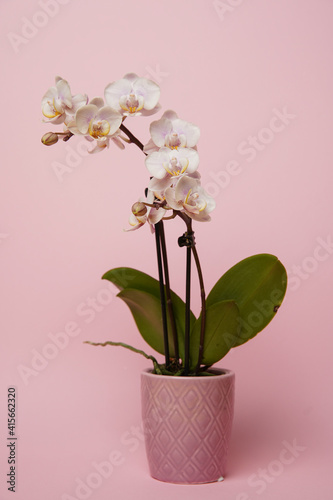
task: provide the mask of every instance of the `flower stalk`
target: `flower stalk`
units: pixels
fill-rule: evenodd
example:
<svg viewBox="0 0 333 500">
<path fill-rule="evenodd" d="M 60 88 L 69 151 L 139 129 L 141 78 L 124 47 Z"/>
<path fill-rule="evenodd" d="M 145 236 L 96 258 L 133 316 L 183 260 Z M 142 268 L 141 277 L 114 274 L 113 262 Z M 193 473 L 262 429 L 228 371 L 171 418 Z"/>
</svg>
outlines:
<svg viewBox="0 0 333 500">
<path fill-rule="evenodd" d="M 188 246 L 186 252 L 186 286 L 185 319 L 185 358 L 184 362 L 185 368 L 185 375 L 188 375 L 189 371 L 190 357 L 190 316 L 191 308 L 190 310 L 191 288 L 191 246 Z"/>
<path fill-rule="evenodd" d="M 160 232 L 160 238 L 162 254 L 163 262 L 164 274 L 166 295 L 167 301 L 167 305 L 171 327 L 174 346 L 174 356 L 176 361 L 176 365 L 180 364 L 179 363 L 179 351 L 177 331 L 171 295 L 168 264 L 165 236 L 163 220 L 161 220 L 158 224 Z"/>
<path fill-rule="evenodd" d="M 131 143 L 135 144 L 140 150 L 144 152 L 145 156 L 147 154 L 142 150 L 144 150 L 144 146 L 130 131 L 126 126 L 122 123 L 119 128 L 125 134 L 126 134 L 129 139 Z"/>
<path fill-rule="evenodd" d="M 160 295 L 162 318 L 164 346 L 165 364 L 167 369 L 170 364 L 169 344 L 168 337 L 168 330 L 167 321 L 166 306 L 164 289 L 163 268 L 161 247 L 160 226 L 161 222 L 155 225 L 155 236 L 157 257 L 158 267 L 159 280 L 160 290 Z"/>
<path fill-rule="evenodd" d="M 192 250 L 197 270 L 199 279 L 201 299 L 201 324 L 200 335 L 199 352 L 197 365 L 195 371 L 198 375 L 202 361 L 204 346 L 205 333 L 206 321 L 206 298 L 203 277 L 202 271 L 197 251 L 195 245 L 193 245 Z"/>
<path fill-rule="evenodd" d="M 206 321 L 206 299 L 205 290 L 202 271 L 198 254 L 195 244 L 194 232 L 192 230 L 192 220 L 188 215 L 181 212 L 177 212 L 177 215 L 182 218 L 185 223 L 188 231 L 178 240 L 179 246 L 187 246 L 187 262 L 186 285 L 186 309 L 185 336 L 185 359 L 189 357 L 188 352 L 186 355 L 187 349 L 189 352 L 189 314 L 188 310 L 190 310 L 190 290 L 187 289 L 190 288 L 190 263 L 188 262 L 190 259 L 189 253 L 193 252 L 193 255 L 197 270 L 200 288 L 201 302 L 201 318 L 200 335 L 198 361 L 195 370 L 195 374 L 199 373 L 203 355 Z"/>
</svg>

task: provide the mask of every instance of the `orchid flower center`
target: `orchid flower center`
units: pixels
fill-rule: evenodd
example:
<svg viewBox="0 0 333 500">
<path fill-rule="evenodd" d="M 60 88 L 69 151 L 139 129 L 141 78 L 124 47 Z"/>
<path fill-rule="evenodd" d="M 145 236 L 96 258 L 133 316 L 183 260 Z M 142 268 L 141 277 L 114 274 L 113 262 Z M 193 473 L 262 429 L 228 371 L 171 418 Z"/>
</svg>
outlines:
<svg viewBox="0 0 333 500">
<path fill-rule="evenodd" d="M 108 121 L 107 120 L 103 120 L 95 121 L 92 119 L 89 124 L 89 135 L 96 139 L 107 136 L 110 130 L 110 125 Z"/>
<path fill-rule="evenodd" d="M 165 145 L 170 148 L 173 149 L 177 149 L 180 145 L 181 147 L 181 141 L 178 135 L 178 133 L 174 132 L 170 134 L 168 134 L 166 135 L 165 140 Z"/>
<path fill-rule="evenodd" d="M 189 164 L 189 163 L 188 159 L 184 158 L 180 160 L 176 159 L 178 158 L 173 157 L 169 162 L 170 163 L 163 163 L 163 166 L 168 173 L 173 177 L 176 177 L 182 175 L 186 170 Z"/>
<path fill-rule="evenodd" d="M 54 118 L 59 115 L 62 114 L 62 110 L 60 111 L 59 112 L 56 108 L 55 99 L 51 100 L 53 101 L 47 101 L 44 105 L 42 111 L 43 115 L 48 118 Z"/>
<path fill-rule="evenodd" d="M 194 207 L 200 212 L 201 212 L 206 209 L 207 204 L 206 200 L 204 198 L 200 198 L 199 193 L 196 192 L 192 193 L 192 189 L 190 189 L 187 194 L 184 201 L 184 204 Z"/>
<path fill-rule="evenodd" d="M 127 112 L 131 114 L 137 113 L 139 111 L 144 107 L 144 100 L 142 96 L 137 97 L 136 94 L 132 93 L 126 96 L 122 96 L 119 103 L 122 109 Z"/>
</svg>

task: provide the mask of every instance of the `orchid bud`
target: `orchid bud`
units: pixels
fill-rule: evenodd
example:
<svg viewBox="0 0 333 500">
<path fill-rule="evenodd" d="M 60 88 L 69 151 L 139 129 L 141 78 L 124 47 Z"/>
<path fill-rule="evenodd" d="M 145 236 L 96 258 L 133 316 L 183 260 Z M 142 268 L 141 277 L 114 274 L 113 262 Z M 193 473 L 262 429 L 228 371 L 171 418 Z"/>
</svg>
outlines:
<svg viewBox="0 0 333 500">
<path fill-rule="evenodd" d="M 141 202 L 137 202 L 133 204 L 132 208 L 132 212 L 135 216 L 139 217 L 144 216 L 147 212 L 147 207 Z"/>
<path fill-rule="evenodd" d="M 41 137 L 41 141 L 44 145 L 49 146 L 56 144 L 58 141 L 58 135 L 52 132 L 47 132 L 49 133 L 44 134 L 42 138 Z"/>
</svg>

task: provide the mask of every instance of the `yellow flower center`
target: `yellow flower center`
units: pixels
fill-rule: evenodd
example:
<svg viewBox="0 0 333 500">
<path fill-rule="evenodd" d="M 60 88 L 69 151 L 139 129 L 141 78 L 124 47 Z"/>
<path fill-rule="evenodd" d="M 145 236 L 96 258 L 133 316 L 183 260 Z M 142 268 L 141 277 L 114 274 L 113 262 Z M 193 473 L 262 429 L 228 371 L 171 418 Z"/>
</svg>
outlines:
<svg viewBox="0 0 333 500">
<path fill-rule="evenodd" d="M 188 167 L 189 163 L 189 159 L 183 159 L 183 165 L 181 164 L 178 165 L 178 161 L 177 158 L 173 157 L 170 161 L 169 163 L 163 163 L 163 166 L 165 169 L 171 176 L 176 177 L 181 175 L 185 172 Z"/>
<path fill-rule="evenodd" d="M 89 124 L 89 132 L 90 136 L 96 139 L 107 136 L 110 130 L 110 125 L 108 121 L 106 120 L 95 121 L 92 119 Z"/>
<path fill-rule="evenodd" d="M 56 110 L 55 103 L 54 98 L 53 101 L 46 101 L 48 102 L 44 104 L 42 111 L 43 115 L 48 118 L 55 118 L 55 117 L 60 115 L 62 113 Z"/>
<path fill-rule="evenodd" d="M 126 100 L 124 101 L 126 102 L 122 102 L 122 98 L 120 101 L 120 107 L 125 111 L 131 113 L 129 114 L 134 114 L 142 109 L 144 105 L 144 102 L 142 98 L 142 103 L 140 106 L 139 100 L 136 95 L 132 93 L 128 95 Z"/>
</svg>

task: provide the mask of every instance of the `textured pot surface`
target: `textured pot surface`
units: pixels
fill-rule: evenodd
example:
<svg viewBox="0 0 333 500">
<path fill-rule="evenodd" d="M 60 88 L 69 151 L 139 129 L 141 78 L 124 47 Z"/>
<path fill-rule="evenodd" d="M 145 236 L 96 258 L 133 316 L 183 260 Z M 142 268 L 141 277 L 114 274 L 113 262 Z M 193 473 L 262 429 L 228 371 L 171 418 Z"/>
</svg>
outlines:
<svg viewBox="0 0 333 500">
<path fill-rule="evenodd" d="M 145 437 L 146 450 L 151 476 L 159 480 L 172 483 L 193 484 L 218 481 L 226 473 L 226 464 L 233 418 L 235 374 L 229 370 L 211 369 L 215 376 L 190 377 L 177 377 L 156 375 L 147 370 L 141 373 L 142 409 L 143 426 Z"/>
</svg>

